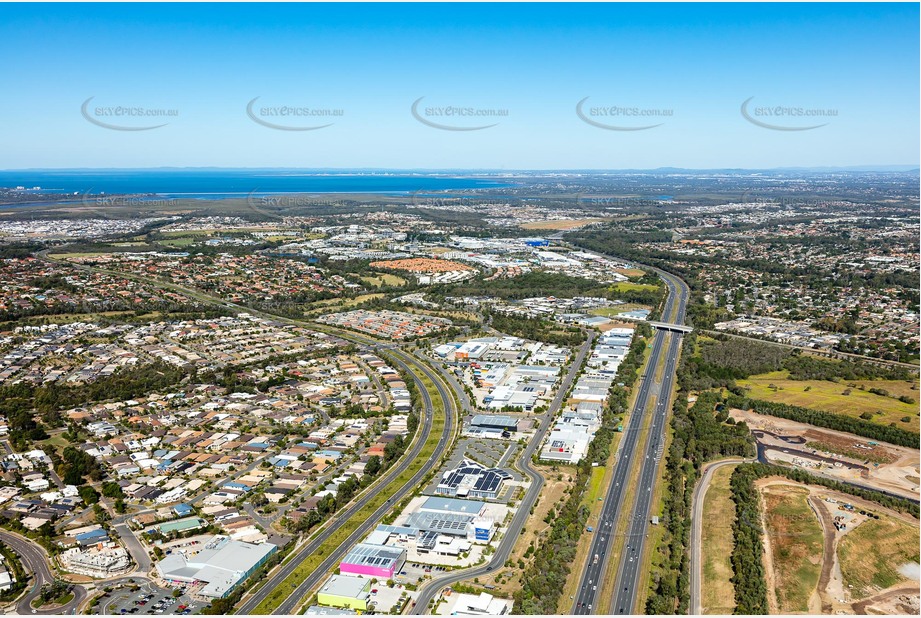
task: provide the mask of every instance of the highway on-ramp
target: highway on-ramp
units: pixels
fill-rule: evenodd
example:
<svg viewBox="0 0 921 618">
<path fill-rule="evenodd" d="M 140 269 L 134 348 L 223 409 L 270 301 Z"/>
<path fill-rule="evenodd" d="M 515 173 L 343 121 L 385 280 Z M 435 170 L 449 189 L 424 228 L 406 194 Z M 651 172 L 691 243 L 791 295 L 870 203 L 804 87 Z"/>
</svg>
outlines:
<svg viewBox="0 0 921 618">
<path fill-rule="evenodd" d="M 714 472 L 720 468 L 729 465 L 738 465 L 748 460 L 736 458 L 722 460 L 704 465 L 700 480 L 695 488 L 692 500 L 690 554 L 690 615 L 701 615 L 701 592 L 702 566 L 701 547 L 703 507 L 706 494 Z"/>
</svg>

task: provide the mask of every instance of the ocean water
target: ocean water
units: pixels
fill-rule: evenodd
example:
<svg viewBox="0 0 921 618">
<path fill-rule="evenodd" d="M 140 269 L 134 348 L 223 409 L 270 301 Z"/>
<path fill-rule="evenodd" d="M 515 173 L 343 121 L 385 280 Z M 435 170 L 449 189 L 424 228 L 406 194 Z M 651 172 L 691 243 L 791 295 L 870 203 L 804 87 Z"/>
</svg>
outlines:
<svg viewBox="0 0 921 618">
<path fill-rule="evenodd" d="M 283 170 L 48 170 L 32 171 L 0 170 L 0 187 L 11 188 L 21 186 L 26 188 L 41 187 L 42 192 L 86 194 L 155 194 L 172 197 L 206 197 L 210 198 L 233 197 L 252 194 L 291 193 L 373 193 L 410 194 L 418 192 L 510 187 L 504 180 L 445 174 L 330 172 Z"/>
</svg>

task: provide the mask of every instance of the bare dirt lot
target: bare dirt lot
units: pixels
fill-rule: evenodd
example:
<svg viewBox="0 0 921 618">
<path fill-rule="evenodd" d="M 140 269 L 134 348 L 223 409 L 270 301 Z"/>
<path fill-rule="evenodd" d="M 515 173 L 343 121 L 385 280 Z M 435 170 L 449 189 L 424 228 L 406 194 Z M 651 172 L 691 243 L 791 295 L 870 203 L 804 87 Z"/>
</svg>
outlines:
<svg viewBox="0 0 921 618">
<path fill-rule="evenodd" d="M 733 409 L 730 415 L 737 421 L 745 421 L 755 434 L 759 442 L 768 448 L 766 455 L 772 461 L 795 465 L 832 477 L 853 482 L 912 498 L 917 498 L 921 480 L 921 454 L 919 450 L 873 441 L 853 434 L 815 427 L 807 424 L 741 410 Z"/>
<path fill-rule="evenodd" d="M 588 218 L 586 219 L 563 219 L 538 221 L 521 224 L 522 229 L 541 230 L 571 230 L 585 226 L 594 223 L 611 220 L 606 218 Z"/>
<path fill-rule="evenodd" d="M 816 486 L 799 484 L 779 477 L 758 480 L 755 485 L 761 493 L 765 520 L 765 563 L 771 613 L 853 614 L 918 613 L 906 611 L 919 604 L 918 561 L 918 539 L 919 522 L 909 515 L 892 511 L 874 503 Z"/>
</svg>

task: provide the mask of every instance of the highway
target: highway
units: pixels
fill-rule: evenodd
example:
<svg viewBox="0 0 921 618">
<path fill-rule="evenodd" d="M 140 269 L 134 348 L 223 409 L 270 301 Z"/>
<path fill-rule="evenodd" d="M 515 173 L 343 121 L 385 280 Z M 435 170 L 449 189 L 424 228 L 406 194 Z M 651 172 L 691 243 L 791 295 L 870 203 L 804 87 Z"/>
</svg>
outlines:
<svg viewBox="0 0 921 618">
<path fill-rule="evenodd" d="M 629 521 L 626 542 L 617 576 L 613 602 L 610 608 L 612 614 L 633 614 L 639 587 L 645 583 L 642 577 L 647 571 L 644 551 L 651 517 L 650 513 L 659 466 L 659 461 L 664 448 L 667 420 L 670 408 L 682 338 L 682 333 L 669 333 L 670 339 L 660 391 L 658 395 L 647 440 L 633 512 Z M 669 289 L 669 297 L 662 321 L 683 324 L 689 291 L 684 282 L 670 274 L 658 270 Z M 677 295 L 677 307 L 671 302 Z"/>
<path fill-rule="evenodd" d="M 321 583 L 353 546 L 369 533 L 392 507 L 408 494 L 415 490 L 427 474 L 436 468 L 450 444 L 457 414 L 454 399 L 434 371 L 421 363 L 415 363 L 417 368 L 434 383 L 445 405 L 446 420 L 444 430 L 433 453 L 417 473 L 399 489 L 391 499 L 378 507 L 373 514 L 362 522 L 343 543 L 333 550 L 315 570 L 300 583 L 293 593 L 274 610 L 274 614 L 294 614 L 304 598 L 310 591 Z M 431 396 L 422 383 L 418 382 L 419 390 L 424 402 L 424 414 L 419 424 L 419 434 L 411 449 L 368 491 L 343 511 L 335 514 L 333 522 L 295 553 L 293 558 L 272 574 L 269 580 L 262 585 L 254 595 L 247 597 L 237 610 L 237 614 L 252 614 L 258 605 L 308 557 L 315 553 L 339 528 L 342 524 L 356 517 L 360 510 L 373 500 L 379 491 L 395 480 L 419 456 L 431 431 L 434 410 Z M 408 364 L 398 359 L 398 364 L 409 370 Z"/>
<path fill-rule="evenodd" d="M 32 586 L 16 604 L 17 614 L 24 615 L 34 614 L 55 615 L 74 614 L 87 596 L 86 588 L 78 584 L 73 584 L 72 590 L 74 597 L 71 601 L 62 606 L 51 609 L 32 609 L 31 602 L 39 596 L 43 585 L 52 583 L 55 579 L 51 570 L 49 559 L 44 549 L 36 543 L 17 534 L 4 530 L 0 530 L 0 540 L 15 552 L 19 557 L 25 569 L 32 573 L 34 579 Z"/>
<path fill-rule="evenodd" d="M 517 467 L 527 475 L 530 481 L 530 486 L 518 507 L 508 529 L 488 563 L 478 566 L 449 572 L 423 584 L 419 590 L 415 605 L 411 610 L 411 614 L 420 615 L 429 614 L 429 604 L 446 587 L 461 581 L 488 574 L 503 568 L 520 536 L 520 532 L 530 515 L 530 511 L 544 484 L 544 479 L 531 465 L 531 458 L 535 451 L 542 443 L 552 424 L 553 419 L 560 408 L 587 355 L 590 351 L 595 337 L 594 331 L 589 331 L 587 338 L 577 353 L 547 412 L 541 420 L 541 427 L 522 452 L 517 461 Z"/>
<path fill-rule="evenodd" d="M 643 552 L 659 458 L 664 444 L 666 423 L 682 334 L 658 329 L 655 334 L 650 356 L 640 380 L 640 386 L 634 406 L 626 425 L 618 456 L 589 552 L 589 562 L 584 569 L 572 610 L 572 614 L 585 615 L 596 612 L 606 614 L 613 604 L 615 613 L 632 614 L 643 563 Z M 627 537 L 619 564 L 614 599 L 600 599 L 598 587 L 602 586 L 607 572 L 615 532 L 623 514 L 626 487 L 635 461 L 644 455 L 635 501 L 628 524 Z M 661 322 L 683 325 L 689 290 L 684 282 L 669 273 L 654 269 L 666 283 L 668 293 Z M 642 453 L 638 453 L 638 444 L 645 420 L 645 414 L 652 394 L 657 399 L 646 443 Z M 671 338 L 667 348 L 662 385 L 654 383 L 657 369 L 667 338 Z"/>
</svg>

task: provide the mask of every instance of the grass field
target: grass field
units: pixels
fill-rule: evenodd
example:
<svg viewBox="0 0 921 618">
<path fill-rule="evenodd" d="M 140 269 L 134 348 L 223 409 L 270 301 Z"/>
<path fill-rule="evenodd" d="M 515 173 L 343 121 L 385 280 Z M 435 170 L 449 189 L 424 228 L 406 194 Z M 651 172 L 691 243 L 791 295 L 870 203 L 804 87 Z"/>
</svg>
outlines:
<svg viewBox="0 0 921 618">
<path fill-rule="evenodd" d="M 883 389 L 896 396 L 906 394 L 917 399 L 920 391 L 913 391 L 907 382 L 879 380 L 837 383 L 823 380 L 791 380 L 787 371 L 778 371 L 752 376 L 747 379 L 738 381 L 739 386 L 750 389 L 748 395 L 753 398 L 811 408 L 856 417 L 866 412 L 874 414 L 871 422 L 883 425 L 894 423 L 901 429 L 919 432 L 918 404 L 903 403 L 894 398 L 871 393 L 858 387 Z M 901 422 L 903 417 L 909 417 L 909 422 Z M 850 395 L 842 394 L 846 389 L 850 389 Z M 771 389 L 770 385 L 776 386 L 778 390 Z"/>
<path fill-rule="evenodd" d="M 77 252 L 75 253 L 49 253 L 48 257 L 52 259 L 65 260 L 69 260 L 74 258 L 91 257 L 95 256 L 106 255 L 106 252 L 85 252 L 83 253 Z"/>
<path fill-rule="evenodd" d="M 183 237 L 178 237 L 160 240 L 159 244 L 165 245 L 178 248 L 185 248 L 197 243 L 200 239 L 189 236 L 181 236 Z"/>
<path fill-rule="evenodd" d="M 328 312 L 333 312 L 376 298 L 380 298 L 385 295 L 381 293 L 373 293 L 358 296 L 353 298 L 333 298 L 314 301 L 305 306 L 305 311 L 310 311 L 322 308 Z"/>
<path fill-rule="evenodd" d="M 605 468 L 600 466 L 598 467 L 592 468 L 588 490 L 583 498 L 583 504 L 588 506 L 598 501 L 598 497 L 602 497 L 602 483 L 605 473 Z"/>
<path fill-rule="evenodd" d="M 736 467 L 729 465 L 718 469 L 714 472 L 704 500 L 701 544 L 702 550 L 701 611 L 706 614 L 732 614 L 735 607 L 734 598 L 734 587 L 731 581 L 733 573 L 730 559 L 733 547 L 732 523 L 735 517 L 735 507 L 731 498 L 730 478 Z"/>
<path fill-rule="evenodd" d="M 254 614 L 270 614 L 286 599 L 291 595 L 302 581 L 316 570 L 329 553 L 344 543 L 360 524 L 370 518 L 375 511 L 395 494 L 398 489 L 408 482 L 434 452 L 443 431 L 446 421 L 444 403 L 431 381 L 424 375 L 419 375 L 420 379 L 432 395 L 433 407 L 433 420 L 429 437 L 418 455 L 400 475 L 380 491 L 370 502 L 329 537 L 316 552 L 308 557 L 255 608 Z"/>
<path fill-rule="evenodd" d="M 764 490 L 766 531 L 769 536 L 775 586 L 774 592 L 780 613 L 808 612 L 810 599 L 817 586 L 821 570 L 823 551 L 823 528 L 807 502 L 808 489 L 789 486 L 768 487 Z"/>
<path fill-rule="evenodd" d="M 59 432 L 46 439 L 38 442 L 35 444 L 40 448 L 50 446 L 56 447 L 57 449 L 62 450 L 66 447 L 72 444 L 63 436 L 63 432 Z"/>
<path fill-rule="evenodd" d="M 877 589 L 884 589 L 906 580 L 898 571 L 899 567 L 908 562 L 919 562 L 918 534 L 917 529 L 905 522 L 888 516 L 882 516 L 880 520 L 867 520 L 848 533 L 841 541 L 838 551 L 842 574 L 846 584 L 854 587 L 853 592 L 855 597 L 864 597 L 870 595 Z"/>
<path fill-rule="evenodd" d="M 654 290 L 658 289 L 656 285 L 635 283 L 631 282 L 620 282 L 612 286 L 612 290 L 619 291 Z"/>
<path fill-rule="evenodd" d="M 401 286 L 406 285 L 407 281 L 399 276 L 387 273 L 373 273 L 372 275 L 362 276 L 361 280 L 374 287 L 380 287 L 384 285 L 391 286 Z"/>
<path fill-rule="evenodd" d="M 598 315 L 606 317 L 615 318 L 620 314 L 630 311 L 645 309 L 652 309 L 648 306 L 631 303 L 627 303 L 614 307 L 601 307 L 588 310 L 592 315 Z"/>
</svg>

